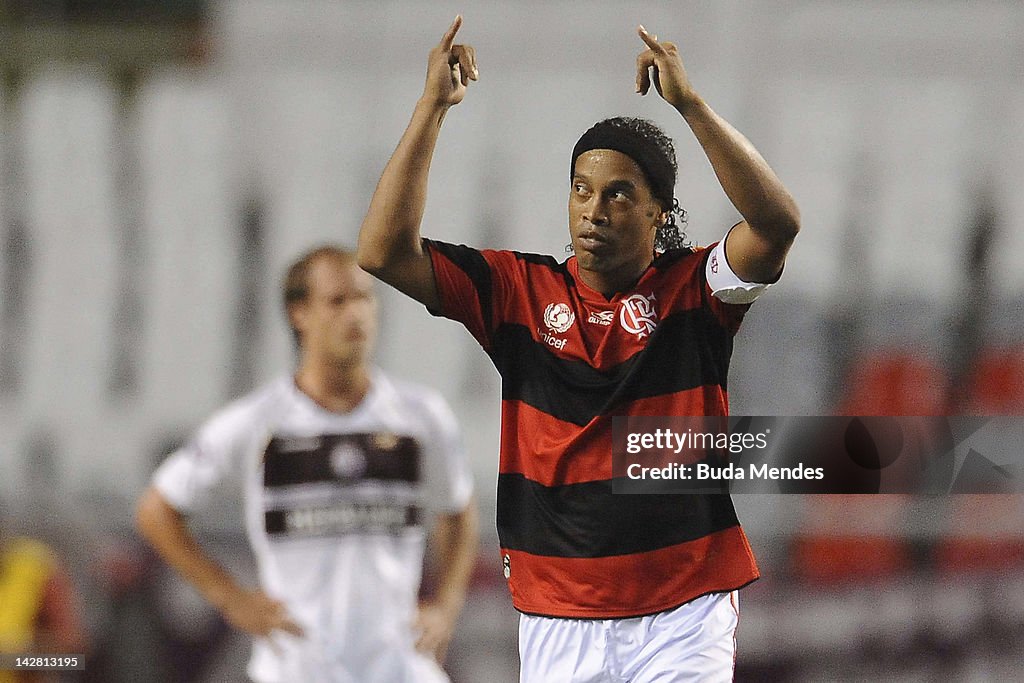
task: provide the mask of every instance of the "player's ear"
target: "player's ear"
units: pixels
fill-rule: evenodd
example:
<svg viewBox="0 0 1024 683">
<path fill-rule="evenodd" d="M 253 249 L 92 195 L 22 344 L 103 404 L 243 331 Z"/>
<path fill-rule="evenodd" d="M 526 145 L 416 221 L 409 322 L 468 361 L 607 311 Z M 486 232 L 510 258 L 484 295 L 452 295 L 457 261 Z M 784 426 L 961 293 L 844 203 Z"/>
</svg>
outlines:
<svg viewBox="0 0 1024 683">
<path fill-rule="evenodd" d="M 656 229 L 667 223 L 669 216 L 669 212 L 664 209 L 659 201 L 652 198 L 649 209 L 646 213 L 647 217 L 654 221 L 654 226 Z"/>
<path fill-rule="evenodd" d="M 289 323 L 292 328 L 299 331 L 303 330 L 305 319 L 305 307 L 303 301 L 295 301 L 288 304 L 286 311 Z"/>
<path fill-rule="evenodd" d="M 660 203 L 655 201 L 653 203 L 652 210 L 648 215 L 652 218 L 654 229 L 659 229 L 666 224 L 669 218 L 669 212 L 663 209 Z"/>
</svg>

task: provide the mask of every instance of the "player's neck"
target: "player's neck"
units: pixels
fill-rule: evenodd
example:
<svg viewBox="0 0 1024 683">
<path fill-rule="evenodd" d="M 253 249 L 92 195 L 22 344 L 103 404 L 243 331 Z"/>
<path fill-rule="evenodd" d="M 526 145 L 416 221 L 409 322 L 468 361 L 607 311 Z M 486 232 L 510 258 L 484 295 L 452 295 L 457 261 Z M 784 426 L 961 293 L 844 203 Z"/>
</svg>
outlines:
<svg viewBox="0 0 1024 683">
<path fill-rule="evenodd" d="M 601 294 L 607 299 L 611 299 L 617 294 L 633 288 L 650 265 L 649 261 L 641 267 L 635 266 L 604 272 L 589 270 L 579 267 L 578 272 L 580 280 L 589 288 Z"/>
<path fill-rule="evenodd" d="M 370 389 L 370 376 L 369 367 L 364 363 L 349 365 L 306 362 L 295 373 L 295 383 L 299 389 L 317 403 L 331 412 L 345 413 L 352 412 L 362 401 Z"/>
</svg>

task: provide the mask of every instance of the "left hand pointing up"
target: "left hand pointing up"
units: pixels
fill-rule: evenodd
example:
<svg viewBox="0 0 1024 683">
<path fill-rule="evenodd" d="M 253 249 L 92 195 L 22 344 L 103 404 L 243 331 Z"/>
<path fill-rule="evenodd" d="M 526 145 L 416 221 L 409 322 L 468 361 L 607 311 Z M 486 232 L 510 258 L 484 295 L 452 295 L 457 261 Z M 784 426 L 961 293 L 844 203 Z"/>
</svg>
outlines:
<svg viewBox="0 0 1024 683">
<path fill-rule="evenodd" d="M 658 42 L 657 36 L 651 34 L 642 26 L 638 26 L 638 34 L 648 48 L 638 55 L 637 62 L 636 91 L 642 95 L 646 95 L 650 88 L 652 80 L 658 93 L 669 103 L 682 113 L 688 108 L 700 103 L 701 99 L 690 82 L 675 44 L 671 42 Z"/>
</svg>

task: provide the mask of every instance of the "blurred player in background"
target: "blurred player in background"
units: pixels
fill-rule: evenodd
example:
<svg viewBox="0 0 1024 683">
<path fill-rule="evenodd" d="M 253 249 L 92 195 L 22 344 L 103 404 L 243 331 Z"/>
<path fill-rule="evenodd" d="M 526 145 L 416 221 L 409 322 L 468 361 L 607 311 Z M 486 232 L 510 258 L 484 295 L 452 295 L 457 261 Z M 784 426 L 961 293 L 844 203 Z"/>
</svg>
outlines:
<svg viewBox="0 0 1024 683">
<path fill-rule="evenodd" d="M 285 283 L 285 307 L 300 352 L 297 370 L 228 405 L 202 426 L 190 444 L 168 457 L 137 505 L 138 527 L 154 548 L 233 624 L 256 638 L 248 672 L 255 682 L 419 683 L 448 680 L 439 666 L 463 603 L 478 540 L 471 479 L 454 416 L 438 393 L 393 379 L 369 364 L 377 326 L 377 305 L 370 276 L 358 268 L 352 253 L 325 246 L 307 254 L 290 268 Z M 184 518 L 227 480 L 242 485 L 248 536 L 258 564 L 260 588 L 245 588 L 203 551 L 189 531 Z M 435 600 L 417 607 L 427 524 L 437 514 L 431 547 L 437 549 L 440 572 Z"/>
<path fill-rule="evenodd" d="M 0 506 L 0 654 L 56 654 L 85 656 L 88 640 L 82 621 L 78 596 L 71 579 L 55 551 L 41 541 L 10 533 L 3 510 Z M 36 671 L 0 670 L 0 683 L 29 683 L 55 680 L 59 674 Z"/>
<path fill-rule="evenodd" d="M 704 149 L 725 192 L 742 217 L 722 241 L 706 249 L 686 248 L 675 220 L 676 157 L 670 140 L 651 122 L 622 118 L 603 120 L 585 133 L 573 149 L 568 210 L 573 256 L 561 263 L 548 256 L 476 249 L 420 238 L 429 166 L 445 113 L 464 98 L 469 82 L 478 78 L 474 48 L 453 43 L 462 18 L 458 16 L 429 58 L 426 85 L 408 127 L 381 178 L 362 227 L 358 254 L 360 265 L 436 313 L 461 322 L 483 346 L 502 376 L 502 430 L 497 522 L 504 570 L 520 620 L 521 680 L 536 683 L 583 681 L 722 681 L 732 677 L 738 616 L 736 590 L 758 578 L 757 566 L 728 496 L 612 495 L 612 415 L 726 415 L 728 410 L 726 383 L 732 339 L 749 304 L 778 278 L 800 223 L 795 201 L 750 142 L 719 117 L 693 89 L 675 46 L 638 29 L 645 48 L 637 58 L 636 92 L 646 94 L 652 82 L 661 96 L 679 112 Z"/>
</svg>

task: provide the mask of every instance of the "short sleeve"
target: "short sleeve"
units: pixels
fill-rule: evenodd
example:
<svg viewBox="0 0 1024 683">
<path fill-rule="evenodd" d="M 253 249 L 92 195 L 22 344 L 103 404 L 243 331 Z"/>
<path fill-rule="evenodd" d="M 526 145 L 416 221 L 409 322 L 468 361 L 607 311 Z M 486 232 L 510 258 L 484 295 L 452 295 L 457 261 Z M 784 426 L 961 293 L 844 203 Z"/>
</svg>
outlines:
<svg viewBox="0 0 1024 683">
<path fill-rule="evenodd" d="M 423 243 L 431 258 L 435 281 L 441 303 L 441 310 L 430 312 L 462 323 L 486 351 L 490 349 L 494 331 L 504 318 L 510 291 L 515 287 L 515 253 L 495 250 L 479 250 L 463 245 L 456 245 L 424 238 Z"/>
<path fill-rule="evenodd" d="M 429 423 L 427 442 L 424 446 L 425 460 L 425 506 L 433 512 L 448 513 L 462 511 L 470 501 L 473 491 L 473 480 L 462 436 L 454 414 L 448 405 L 439 394 L 431 393 L 424 397 L 423 404 Z"/>
<path fill-rule="evenodd" d="M 152 483 L 170 505 L 181 512 L 190 513 L 202 507 L 210 500 L 211 493 L 223 486 L 239 482 L 239 469 L 245 440 L 253 436 L 253 427 L 243 411 L 229 407 L 214 416 L 197 430 L 189 442 L 166 458 L 153 475 Z"/>
</svg>

